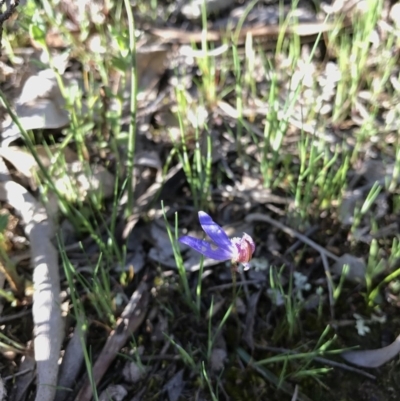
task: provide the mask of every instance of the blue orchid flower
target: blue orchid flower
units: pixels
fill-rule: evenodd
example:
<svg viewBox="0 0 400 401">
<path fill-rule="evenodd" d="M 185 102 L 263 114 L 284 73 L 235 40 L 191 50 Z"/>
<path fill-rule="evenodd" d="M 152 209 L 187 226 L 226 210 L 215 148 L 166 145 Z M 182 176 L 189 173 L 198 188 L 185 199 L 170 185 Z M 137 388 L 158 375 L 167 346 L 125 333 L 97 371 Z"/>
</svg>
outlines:
<svg viewBox="0 0 400 401">
<path fill-rule="evenodd" d="M 178 239 L 178 241 L 189 246 L 206 257 L 220 261 L 225 261 L 230 260 L 234 264 L 241 263 L 247 268 L 249 267 L 249 263 L 255 250 L 255 244 L 251 236 L 245 233 L 241 238 L 237 237 L 230 239 L 223 229 L 219 225 L 214 222 L 208 214 L 202 211 L 199 211 L 199 220 L 203 229 L 213 242 L 213 243 L 190 236 L 184 236 Z"/>
</svg>

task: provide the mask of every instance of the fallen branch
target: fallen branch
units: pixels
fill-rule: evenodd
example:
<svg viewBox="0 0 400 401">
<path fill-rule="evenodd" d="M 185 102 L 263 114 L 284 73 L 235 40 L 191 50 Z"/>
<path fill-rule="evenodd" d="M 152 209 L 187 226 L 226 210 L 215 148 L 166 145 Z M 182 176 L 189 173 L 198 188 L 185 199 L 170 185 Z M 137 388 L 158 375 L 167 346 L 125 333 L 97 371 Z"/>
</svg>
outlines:
<svg viewBox="0 0 400 401">
<path fill-rule="evenodd" d="M 143 281 L 132 295 L 130 300 L 117 323 L 116 329 L 112 332 L 94 365 L 92 371 L 92 376 L 94 383 L 98 384 L 117 355 L 128 340 L 141 324 L 146 316 L 149 297 L 147 284 Z M 93 393 L 91 383 L 87 380 L 74 401 L 87 401 L 91 400 Z"/>
<path fill-rule="evenodd" d="M 174 41 L 182 44 L 199 43 L 203 40 L 212 41 L 221 41 L 226 37 L 231 36 L 222 30 L 207 30 L 206 32 L 200 31 L 186 31 L 181 28 L 150 28 L 147 32 L 166 41 Z M 338 23 L 331 23 L 323 21 L 317 21 L 309 23 L 300 23 L 296 25 L 288 27 L 285 31 L 285 35 L 294 35 L 305 39 L 308 38 L 312 41 L 316 39 L 321 34 L 329 32 L 338 27 Z M 278 25 L 264 25 L 260 26 L 244 27 L 236 33 L 234 38 L 242 44 L 248 35 L 251 35 L 255 38 L 261 38 L 267 40 L 277 39 L 282 32 L 282 26 Z M 346 27 L 351 25 L 350 20 L 345 20 L 341 26 Z"/>
<path fill-rule="evenodd" d="M 60 290 L 57 252 L 51 241 L 53 234 L 53 226 L 47 217 L 46 210 L 24 187 L 12 181 L 0 183 L 0 199 L 10 204 L 21 217 L 25 225 L 25 232 L 30 242 L 33 271 L 34 292 L 32 313 L 33 313 L 35 339 L 34 340 L 35 358 L 37 366 L 37 386 L 36 401 L 53 401 L 56 390 L 58 370 L 58 362 L 63 336 L 63 323 L 59 301 Z"/>
</svg>

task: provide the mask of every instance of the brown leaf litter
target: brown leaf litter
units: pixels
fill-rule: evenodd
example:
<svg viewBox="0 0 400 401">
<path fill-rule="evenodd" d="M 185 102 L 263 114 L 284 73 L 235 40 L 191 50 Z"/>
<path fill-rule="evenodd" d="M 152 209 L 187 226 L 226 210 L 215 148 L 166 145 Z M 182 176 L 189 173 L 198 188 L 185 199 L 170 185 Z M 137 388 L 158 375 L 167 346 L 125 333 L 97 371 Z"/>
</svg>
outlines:
<svg viewBox="0 0 400 401">
<path fill-rule="evenodd" d="M 101 382 L 107 384 L 100 395 L 101 400 L 111 398 L 121 400 L 128 397 L 127 385 L 106 383 L 106 372 L 122 347 L 142 323 L 149 303 L 149 291 L 158 296 L 159 306 L 152 308 L 148 315 L 144 337 L 147 341 L 142 361 L 149 361 L 149 370 L 144 372 L 134 363 L 124 365 L 123 380 L 131 384 L 139 383 L 151 375 L 152 383 L 161 384 L 162 395 L 173 401 L 186 396 L 185 391 L 192 385 L 189 373 L 175 349 L 172 355 L 165 354 L 171 345 L 165 339 L 165 334 L 174 335 L 178 343 L 187 344 L 194 340 L 201 344 L 205 337 L 204 322 L 196 322 L 180 303 L 176 282 L 176 272 L 162 269 L 176 267 L 157 203 L 158 199 L 167 199 L 169 218 L 176 209 L 180 212 L 180 224 L 197 234 L 191 227 L 191 206 L 186 205 L 187 193 L 181 190 L 185 184 L 182 165 L 178 163 L 164 177 L 162 169 L 163 159 L 157 152 L 155 157 L 145 157 L 146 162 L 136 165 L 136 203 L 131 219 L 125 227 L 124 237 L 128 239 L 133 256 L 137 256 L 136 251 L 140 248 L 141 257 L 130 260 L 135 274 L 149 264 L 158 273 L 153 283 L 141 283 L 134 293 L 94 364 L 94 379 L 97 385 Z M 244 226 L 231 227 L 233 236 L 236 230 L 254 233 L 259 243 L 258 251 L 261 257 L 267 252 L 270 259 L 242 277 L 239 283 L 243 291 L 234 305 L 242 320 L 241 338 L 255 354 L 274 350 L 261 349 L 258 342 L 273 331 L 280 322 L 269 321 L 282 311 L 266 294 L 268 278 L 273 260 L 284 261 L 290 267 L 297 266 L 298 260 L 290 256 L 305 254 L 306 266 L 312 265 L 309 261 L 315 259 L 314 265 L 319 269 L 322 261 L 326 281 L 322 281 L 318 273 L 319 283 L 328 288 L 332 319 L 332 293 L 331 272 L 341 274 L 344 264 L 350 265 L 350 272 L 359 280 L 366 266 L 364 260 L 342 252 L 342 246 L 333 252 L 310 239 L 317 231 L 303 234 L 264 214 L 268 209 L 276 211 L 283 218 L 287 207 L 293 203 L 292 199 L 273 190 L 265 189 L 261 179 L 253 178 L 251 170 L 238 173 L 228 157 L 233 154 L 237 157 L 236 144 L 224 133 L 225 137 L 218 143 L 219 134 L 211 136 L 214 144 L 213 168 L 223 169 L 229 177 L 229 186 L 224 182 L 212 192 L 211 206 L 222 222 L 241 220 L 246 214 L 256 211 L 248 216 Z M 173 91 L 164 91 L 160 98 L 158 91 L 159 78 L 164 74 L 170 51 L 176 48 L 176 43 L 200 42 L 202 38 L 198 21 L 188 22 L 189 31 L 179 28 L 151 28 L 146 31 L 169 41 L 167 45 L 138 48 L 139 85 L 143 90 L 139 104 L 139 132 L 147 132 L 155 112 L 159 112 L 157 122 L 164 124 L 162 134 L 169 128 L 174 117 L 173 102 L 168 97 Z M 248 382 L 240 383 L 241 378 L 248 375 L 252 383 L 262 383 L 260 388 L 265 388 L 268 380 L 282 386 L 283 391 L 292 396 L 293 400 L 307 399 L 296 386 L 288 386 L 251 359 L 241 355 L 239 359 L 230 358 L 229 350 L 233 341 L 224 338 L 231 336 L 230 325 L 220 342 L 213 347 L 210 358 L 210 369 L 221 377 L 219 389 L 226 398 L 231 396 L 229 387 L 235 381 L 246 387 Z M 215 111 L 198 106 L 199 94 L 194 94 L 187 118 L 190 130 L 200 129 L 206 124 L 219 132 L 220 127 L 214 127 L 210 122 L 218 119 L 232 128 L 238 124 L 241 118 L 247 131 L 264 139 L 264 134 L 258 125 L 270 111 L 266 105 L 257 101 L 244 105 L 242 115 L 224 99 L 218 103 Z M 206 269 L 202 278 L 205 288 L 202 297 L 202 310 L 210 310 L 210 298 L 215 295 L 212 317 L 207 315 L 207 321 L 213 319 L 212 326 L 226 310 L 229 305 L 224 291 L 232 287 L 230 274 L 222 269 Z M 83 359 L 83 348 L 87 335 L 79 330 L 84 323 L 77 318 L 78 322 L 70 339 L 63 358 L 58 385 L 78 391 L 77 374 Z M 275 47 L 275 39 L 280 32 L 278 22 L 262 19 L 267 15 L 258 8 L 244 23 L 243 29 L 236 32 L 236 38 L 242 45 L 248 37 L 265 40 L 271 47 Z M 299 23 L 288 27 L 286 35 L 299 34 L 302 41 L 314 40 L 320 33 L 325 40 L 332 27 L 329 21 L 299 19 Z M 331 128 L 325 127 L 321 132 L 314 122 L 303 123 L 301 113 L 289 119 L 292 132 L 302 131 L 333 144 L 339 140 Z M 233 21 L 235 27 L 244 15 L 245 7 L 234 7 L 226 20 L 219 18 L 207 29 L 208 40 L 221 41 Z M 362 354 L 347 354 L 350 362 L 355 361 L 361 366 L 369 367 L 386 362 L 398 352 L 396 343 L 380 352 L 366 351 Z M 26 178 L 31 179 L 37 167 L 23 152 L 14 152 L 9 148 L 2 151 L 1 156 L 9 161 Z M 93 24 L 98 17 L 103 24 L 109 10 L 102 10 L 98 2 L 89 3 L 85 1 L 77 6 L 70 18 L 79 33 L 81 16 L 88 10 Z M 112 75 L 111 84 L 114 95 L 123 91 L 125 100 L 129 99 L 129 80 L 127 86 L 121 78 L 126 76 L 126 70 Z M 56 259 L 55 249 L 50 242 L 50 233 L 45 231 L 45 246 L 42 241 L 43 252 L 48 252 L 39 263 L 39 267 Z M 13 194 L 24 198 L 19 207 L 26 207 L 33 198 L 25 189 L 15 183 L 6 185 L 13 190 Z M 321 81 L 322 95 L 328 105 L 332 101 L 337 83 Z M 48 218 L 40 204 L 35 201 L 40 213 L 32 212 L 31 221 L 40 217 L 39 226 L 48 230 L 52 228 Z M 191 272 L 198 269 L 200 258 L 189 250 L 184 256 L 186 269 Z M 246 158 L 259 162 L 256 146 L 251 147 L 248 141 L 241 144 L 246 150 Z M 86 382 L 75 400 L 89 400 L 92 395 L 90 385 Z M 26 382 L 19 381 L 18 396 L 23 398 L 33 376 L 25 375 Z M 299 241 L 283 255 L 286 243 L 282 238 L 282 232 Z M 148 379 L 135 394 L 132 400 L 138 400 L 149 391 Z M 67 171 L 84 175 L 86 171 L 82 164 L 75 164 Z M 59 299 L 57 286 L 43 290 L 53 297 L 49 302 Z M 138 222 L 144 217 L 152 220 L 146 227 L 150 233 L 147 237 L 142 233 L 146 231 Z M 107 176 L 99 175 L 94 186 L 100 189 L 104 181 L 109 182 Z M 76 250 L 82 245 L 87 252 L 89 241 L 83 240 L 74 244 Z M 326 80 L 336 73 L 331 65 L 324 72 Z M 261 221 L 273 229 L 260 232 L 258 226 Z M 127 266 L 113 267 L 113 273 L 126 272 Z M 232 365 L 238 369 L 233 381 L 229 383 Z M 84 201 L 92 184 L 87 184 L 80 200 Z M 45 371 L 41 359 L 38 365 L 38 377 Z M 344 9 L 336 1 L 331 9 L 340 12 Z M 368 108 L 361 104 L 357 108 L 364 117 Z M 32 368 L 32 360 L 27 352 L 24 362 Z M 349 210 L 345 211 L 343 222 L 355 209 L 350 205 Z M 54 398 L 58 401 L 68 393 L 59 391 Z M 161 138 L 160 142 L 167 147 L 171 145 L 171 140 Z M 112 194 L 114 181 L 112 176 L 107 194 Z M 227 46 L 217 49 L 220 54 L 226 54 Z M 127 205 L 123 197 L 118 206 L 122 209 Z M 46 394 L 38 392 L 37 397 L 54 395 L 50 391 Z M 291 93 L 290 83 L 285 86 L 285 94 Z M 107 232 L 107 220 L 101 228 L 103 234 Z M 35 110 L 35 118 L 41 117 L 43 111 Z M 193 51 L 188 56 L 201 57 L 200 53 Z M 278 112 L 278 118 L 284 118 L 281 106 Z M 199 126 L 196 117 L 201 114 L 203 120 Z M 349 370 L 348 365 L 330 365 Z M 291 137 L 291 142 L 296 145 L 299 137 Z M 205 267 L 218 265 L 206 260 Z M 159 361 L 170 361 L 166 369 Z M 325 107 L 323 114 L 329 115 L 331 109 Z M 95 39 L 88 48 L 94 52 Z M 29 228 L 31 223 L 23 217 L 23 221 Z M 196 348 L 192 357 L 197 358 L 199 352 Z M 43 357 L 36 346 L 37 358 Z M 167 304 L 170 309 L 167 314 L 163 308 Z M 30 246 L 36 246 L 37 242 L 33 238 Z M 292 352 L 286 348 L 275 352 Z M 41 121 L 41 128 L 46 128 L 46 122 Z M 53 308 L 58 314 L 57 305 L 50 304 Z M 156 381 L 165 373 L 164 381 Z M 375 379 L 372 375 L 364 374 L 368 379 Z M 191 285 L 194 280 L 195 275 L 190 275 Z M 45 321 L 44 327 L 50 326 L 50 321 Z M 59 348 L 53 352 L 59 358 Z M 309 316 L 305 320 L 306 331 L 310 328 L 306 321 Z M 346 18 L 343 27 L 350 25 Z M 329 361 L 320 360 L 325 365 L 329 365 Z M 329 258 L 335 262 L 332 267 L 329 262 Z M 390 174 L 384 173 L 381 178 L 385 178 Z M 64 0 L 63 7 L 70 6 Z M 35 186 L 25 180 L 24 184 Z M 287 285 L 283 277 L 281 284 Z M 362 374 L 359 369 L 352 372 Z M 36 231 L 30 230 L 30 237 Z M 181 140 L 177 134 L 175 140 Z"/>
</svg>

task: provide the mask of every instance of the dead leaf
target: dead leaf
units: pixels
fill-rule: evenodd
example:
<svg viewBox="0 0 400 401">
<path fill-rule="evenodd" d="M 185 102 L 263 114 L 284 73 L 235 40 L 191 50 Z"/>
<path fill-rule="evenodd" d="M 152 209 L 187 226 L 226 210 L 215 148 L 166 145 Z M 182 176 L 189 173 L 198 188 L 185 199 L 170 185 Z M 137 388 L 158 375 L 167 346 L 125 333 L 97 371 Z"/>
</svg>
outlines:
<svg viewBox="0 0 400 401">
<path fill-rule="evenodd" d="M 78 319 L 78 323 L 70 340 L 66 348 L 60 368 L 58 383 L 58 388 L 56 393 L 55 400 L 59 401 L 63 401 L 70 395 L 71 391 L 75 388 L 78 381 L 81 368 L 84 362 L 84 358 L 83 345 L 86 341 L 86 331 L 84 331 L 78 326 L 83 326 L 82 320 Z"/>
<path fill-rule="evenodd" d="M 35 361 L 33 357 L 30 352 L 27 352 L 25 356 L 23 356 L 20 364 L 18 368 L 18 373 L 14 376 L 16 376 L 14 385 L 9 395 L 9 399 L 15 401 L 22 401 L 27 399 L 27 394 L 31 385 L 34 380 L 35 374 Z M 22 374 L 17 374 L 21 372 Z"/>
<path fill-rule="evenodd" d="M 224 337 L 218 329 L 212 331 L 216 337 L 214 338 L 213 347 L 211 354 L 210 364 L 211 368 L 214 372 L 218 372 L 223 369 L 227 360 L 228 353 L 227 352 L 227 345 Z"/>
<path fill-rule="evenodd" d="M 164 177 L 160 174 L 158 179 L 146 191 L 137 201 L 131 216 L 125 226 L 122 235 L 124 239 L 129 236 L 139 219 L 150 205 L 154 202 L 156 196 L 158 195 L 162 200 L 169 196 L 173 196 L 179 185 L 175 182 L 184 178 L 181 162 L 176 165 L 177 166 L 172 167 Z M 127 193 L 125 193 L 120 202 L 120 206 L 124 206 L 127 202 Z"/>
<path fill-rule="evenodd" d="M 155 220 L 151 225 L 150 230 L 151 236 L 154 242 L 154 247 L 150 249 L 149 256 L 151 259 L 169 267 L 176 267 L 176 263 L 174 257 L 172 247 L 167 231 L 159 226 Z"/>
<path fill-rule="evenodd" d="M 247 308 L 242 298 L 238 297 L 237 296 L 235 304 L 236 312 L 241 315 L 245 315 L 247 312 Z"/>
<path fill-rule="evenodd" d="M 397 28 L 400 28 L 400 3 L 396 2 L 398 3 L 393 4 L 391 8 L 389 13 L 389 17 L 393 22 Z"/>
<path fill-rule="evenodd" d="M 142 243 L 140 244 L 133 254 L 127 254 L 126 263 L 125 267 L 121 269 L 116 270 L 126 271 L 124 272 L 131 270 L 129 269 L 133 269 L 134 274 L 138 273 L 142 270 L 145 265 L 145 254 Z"/>
<path fill-rule="evenodd" d="M 34 181 L 39 170 L 39 167 L 35 159 L 32 155 L 32 153 L 25 149 L 17 146 L 11 146 L 4 148 L 0 148 L 0 157 L 6 160 L 14 166 L 16 170 L 29 180 L 29 183 L 32 189 L 36 189 L 36 183 Z M 35 151 L 38 157 L 45 168 L 48 168 L 56 163 L 58 159 L 62 158 L 63 162 L 68 164 L 78 160 L 77 154 L 69 148 L 65 147 L 60 150 L 57 145 L 53 145 L 46 147 L 39 145 L 35 147 Z"/>
<path fill-rule="evenodd" d="M 122 375 L 125 381 L 131 384 L 137 383 L 145 374 L 146 372 L 146 367 L 142 365 L 140 365 L 135 362 L 127 362 L 124 367 L 122 373 Z"/>
<path fill-rule="evenodd" d="M 342 202 L 340 204 L 338 212 L 338 217 L 340 222 L 345 226 L 351 225 L 354 220 L 355 209 L 358 203 L 362 202 L 363 196 L 363 192 L 357 189 L 350 191 L 346 191 L 343 196 Z"/>
<path fill-rule="evenodd" d="M 192 0 L 188 2 L 182 7 L 181 12 L 187 19 L 193 20 L 201 18 L 204 0 Z M 232 0 L 205 0 L 205 4 L 207 16 L 214 13 L 218 13 L 228 8 L 232 5 Z"/>
<path fill-rule="evenodd" d="M 225 304 L 226 303 L 226 299 L 224 298 L 218 299 L 220 298 L 216 297 L 213 303 L 207 311 L 206 314 L 206 319 L 208 320 L 213 317 L 220 312 L 222 308 Z"/>
<path fill-rule="evenodd" d="M 348 351 L 341 354 L 341 357 L 348 362 L 361 367 L 370 368 L 377 368 L 388 362 L 395 357 L 400 353 L 400 334 L 393 343 L 388 346 L 381 348 L 373 350 Z"/>
<path fill-rule="evenodd" d="M 211 355 L 211 359 L 210 363 L 211 365 L 211 369 L 216 372 L 217 372 L 221 371 L 224 367 L 225 363 L 227 359 L 227 353 L 226 349 L 220 348 L 213 348 Z"/>
<path fill-rule="evenodd" d="M 74 30 L 79 31 L 82 24 L 86 26 L 89 22 L 98 26 L 105 23 L 106 16 L 108 13 L 107 3 L 102 0 L 62 0 L 60 2 L 60 6 L 63 11 L 67 16 L 69 18 L 69 22 L 76 26 L 68 28 Z"/>
<path fill-rule="evenodd" d="M 13 147 L 0 148 L 0 156 L 6 160 L 14 166 L 18 172 L 19 172 L 25 177 L 31 179 L 33 171 L 37 166 L 37 164 L 35 160 L 31 154 L 25 150 L 21 148 L 16 146 L 11 146 Z"/>
<path fill-rule="evenodd" d="M 151 341 L 155 343 L 157 342 L 161 342 L 166 339 L 165 338 L 165 334 L 169 332 L 168 328 L 169 326 L 168 319 L 161 314 L 158 314 L 158 319 L 156 323 L 153 327 L 153 329 L 151 333 Z"/>
<path fill-rule="evenodd" d="M 77 154 L 67 147 L 62 150 L 62 156 L 59 155 L 59 149 L 55 146 L 51 146 L 47 148 L 38 145 L 35 149 L 41 162 L 45 168 L 53 167 L 52 174 L 56 188 L 65 198 L 72 202 L 80 201 L 84 201 L 90 196 L 95 195 L 99 195 L 105 198 L 112 196 L 114 192 L 115 178 L 110 172 L 101 165 L 89 165 L 84 162 L 78 160 Z M 32 189 L 36 189 L 36 175 L 40 173 L 39 166 L 31 153 L 18 147 L 0 148 L 0 157 L 2 157 L 12 164 L 15 168 L 27 178 Z M 60 157 L 67 165 L 63 165 L 58 168 L 54 165 Z M 50 215 L 54 215 L 53 211 Z"/>
<path fill-rule="evenodd" d="M 3 61 L 0 61 L 0 82 L 3 83 L 7 81 L 8 79 L 12 78 L 12 75 L 15 74 L 15 69 L 12 67 L 8 65 Z"/>
<path fill-rule="evenodd" d="M 101 165 L 88 165 L 80 161 L 76 161 L 69 164 L 59 173 L 55 181 L 55 185 L 57 189 L 64 197 L 72 202 L 83 201 L 88 197 L 94 195 L 100 195 L 105 198 L 112 196 L 114 192 L 115 178 L 110 172 Z"/>
<path fill-rule="evenodd" d="M 367 267 L 363 259 L 354 256 L 349 254 L 344 254 L 336 261 L 332 267 L 332 272 L 340 276 L 342 274 L 344 265 L 348 265 L 349 267 L 345 277 L 347 280 L 364 285 L 365 283 L 365 278 Z"/>
<path fill-rule="evenodd" d="M 230 13 L 228 22 L 225 24 L 230 24 L 236 27 L 244 17 L 244 25 L 258 26 L 263 25 L 270 26 L 279 24 L 282 18 L 289 22 L 291 20 L 296 19 L 295 23 L 318 22 L 314 11 L 307 7 L 302 6 L 302 4 L 297 4 L 295 8 L 290 4 L 287 4 L 282 7 L 277 4 L 265 4 L 258 7 L 256 6 L 251 8 L 251 10 L 248 9 L 248 4 L 234 8 Z"/>
<path fill-rule="evenodd" d="M 370 184 L 375 184 L 375 182 L 383 183 L 388 180 L 390 181 L 393 176 L 394 167 L 394 163 L 390 162 L 385 164 L 383 160 L 375 160 L 367 159 L 362 165 L 358 173 Z"/>
<path fill-rule="evenodd" d="M 159 153 L 155 151 L 141 151 L 143 152 L 138 152 L 136 156 L 135 157 L 135 166 L 139 166 L 152 168 L 158 171 L 162 169 L 163 168 L 162 161 L 161 161 Z"/>
<path fill-rule="evenodd" d="M 182 369 L 176 373 L 167 383 L 163 388 L 167 390 L 168 394 L 169 401 L 178 401 L 181 395 L 183 389 L 185 385 L 185 383 L 183 380 L 183 374 L 184 370 Z"/>
<path fill-rule="evenodd" d="M 107 401 L 111 400 L 116 401 L 121 401 L 125 398 L 128 393 L 124 386 L 120 385 L 109 385 L 101 394 L 99 398 L 99 401 Z"/>
<path fill-rule="evenodd" d="M 16 103 L 15 112 L 19 119 L 20 123 L 25 130 L 42 129 L 54 129 L 61 128 L 69 124 L 69 117 L 68 113 L 65 109 L 65 102 L 60 90 L 53 70 L 49 69 L 38 72 L 26 80 L 21 94 Z M 10 119 L 4 122 L 4 129 L 2 135 L 2 147 L 6 147 L 13 141 L 19 138 L 21 134 L 19 129 L 13 121 Z"/>
<path fill-rule="evenodd" d="M 137 81 L 138 93 L 137 97 L 138 105 L 137 117 L 144 117 L 146 122 L 149 122 L 152 114 L 149 110 L 149 103 L 155 102 L 158 94 L 158 85 L 161 77 L 167 67 L 167 59 L 171 49 L 167 46 L 160 45 L 146 46 L 138 47 L 136 54 Z M 126 70 L 128 66 L 127 60 L 115 57 L 114 62 L 116 68 L 113 77 L 113 93 L 123 97 L 123 115 L 121 121 L 122 124 L 129 123 L 131 118 L 130 111 L 131 87 L 131 75 L 130 70 Z M 111 110 L 119 110 L 120 106 L 118 98 L 111 98 Z"/>
<path fill-rule="evenodd" d="M 140 93 L 138 96 L 138 101 L 146 99 L 146 104 L 148 104 L 149 100 L 154 100 L 156 94 L 154 90 L 166 68 L 166 62 L 169 48 L 166 46 L 155 45 L 157 46 L 147 46 L 139 47 L 136 54 L 138 77 L 138 85 Z M 148 97 L 153 92 L 152 97 Z"/>
</svg>

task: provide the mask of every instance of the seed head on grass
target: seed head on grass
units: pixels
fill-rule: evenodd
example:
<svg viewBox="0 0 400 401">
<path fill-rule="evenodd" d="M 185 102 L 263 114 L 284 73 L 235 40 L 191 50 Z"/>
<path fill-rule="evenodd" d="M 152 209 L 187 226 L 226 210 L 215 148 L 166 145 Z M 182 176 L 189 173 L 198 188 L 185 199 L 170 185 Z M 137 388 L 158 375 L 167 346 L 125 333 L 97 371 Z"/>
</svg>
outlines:
<svg viewBox="0 0 400 401">
<path fill-rule="evenodd" d="M 189 236 L 184 236 L 178 239 L 178 241 L 189 246 L 206 257 L 216 260 L 223 261 L 231 260 L 232 264 L 242 263 L 245 268 L 249 268 L 249 262 L 251 259 L 255 249 L 255 244 L 252 238 L 247 234 L 245 232 L 241 238 L 237 237 L 230 239 L 221 227 L 213 221 L 207 213 L 201 211 L 198 213 L 200 223 L 203 229 L 213 242 L 212 243 Z"/>
</svg>

